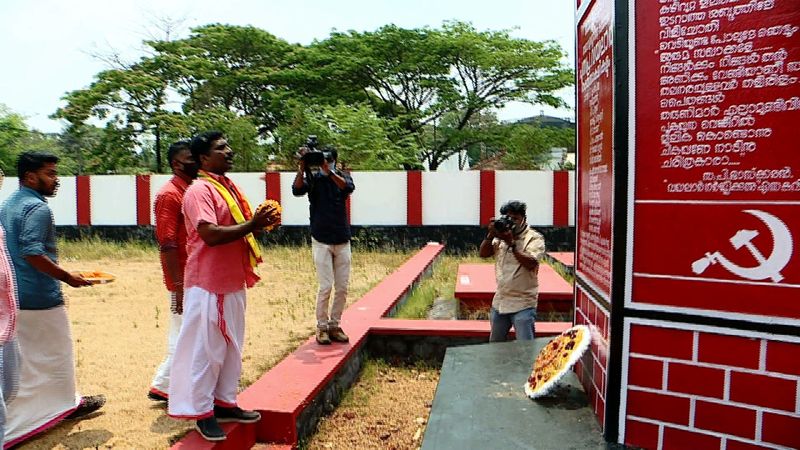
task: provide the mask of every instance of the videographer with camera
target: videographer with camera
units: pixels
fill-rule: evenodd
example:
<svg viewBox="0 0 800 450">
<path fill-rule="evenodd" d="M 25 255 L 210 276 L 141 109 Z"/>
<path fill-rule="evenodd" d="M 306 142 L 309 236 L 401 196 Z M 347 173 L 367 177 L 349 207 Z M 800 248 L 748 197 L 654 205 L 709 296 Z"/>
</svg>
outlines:
<svg viewBox="0 0 800 450">
<path fill-rule="evenodd" d="M 489 222 L 487 235 L 480 244 L 479 255 L 484 258 L 495 256 L 495 273 L 497 287 L 490 312 L 490 321 L 491 327 L 490 342 L 505 341 L 513 324 L 517 340 L 533 340 L 534 336 L 533 326 L 535 321 L 538 293 L 538 273 L 539 261 L 545 251 L 545 244 L 543 236 L 528 226 L 526 216 L 526 204 L 519 201 L 509 201 L 499 209 L 502 216 Z"/>
<path fill-rule="evenodd" d="M 346 198 L 356 189 L 349 173 L 343 170 L 337 170 L 336 165 L 338 154 L 334 149 L 319 150 L 316 136 L 311 135 L 298 153 L 300 159 L 296 176 L 292 186 L 293 195 L 300 196 L 307 194 L 310 205 L 310 221 L 312 240 L 312 254 L 319 284 L 316 307 L 317 330 L 316 339 L 319 344 L 329 345 L 332 341 L 346 343 L 349 339 L 340 326 L 341 317 L 346 301 L 351 263 L 350 230 L 346 210 Z M 333 303 L 329 309 L 330 293 L 334 290 Z"/>
</svg>

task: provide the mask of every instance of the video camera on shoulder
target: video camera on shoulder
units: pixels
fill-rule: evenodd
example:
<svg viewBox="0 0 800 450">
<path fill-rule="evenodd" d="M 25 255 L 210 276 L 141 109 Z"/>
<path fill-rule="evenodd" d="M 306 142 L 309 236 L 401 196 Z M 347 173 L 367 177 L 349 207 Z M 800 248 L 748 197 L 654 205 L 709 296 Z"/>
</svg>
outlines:
<svg viewBox="0 0 800 450">
<path fill-rule="evenodd" d="M 502 215 L 496 219 L 492 221 L 494 228 L 497 233 L 504 233 L 508 231 L 513 229 L 515 225 L 514 221 L 507 215 Z"/>
<path fill-rule="evenodd" d="M 308 170 L 313 173 L 318 173 L 325 160 L 326 160 L 330 163 L 335 159 L 331 151 L 323 151 L 319 149 L 319 144 L 316 135 L 309 135 L 305 144 L 307 151 L 303 154 L 301 158 Z"/>
</svg>

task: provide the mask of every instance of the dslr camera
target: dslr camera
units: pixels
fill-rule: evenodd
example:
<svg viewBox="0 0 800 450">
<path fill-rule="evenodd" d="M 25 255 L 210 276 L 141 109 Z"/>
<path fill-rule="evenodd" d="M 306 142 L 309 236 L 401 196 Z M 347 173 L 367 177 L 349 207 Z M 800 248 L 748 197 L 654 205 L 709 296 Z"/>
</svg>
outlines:
<svg viewBox="0 0 800 450">
<path fill-rule="evenodd" d="M 326 160 L 330 163 L 334 160 L 332 153 L 328 151 L 321 151 L 319 148 L 319 144 L 316 135 L 309 135 L 306 140 L 305 147 L 307 150 L 301 157 L 301 158 L 305 165 L 307 170 L 314 174 L 318 173 L 325 160 Z"/>
<path fill-rule="evenodd" d="M 512 230 L 515 225 L 514 221 L 507 215 L 502 215 L 496 219 L 492 221 L 495 231 L 499 233 L 504 233 L 507 231 Z"/>
</svg>

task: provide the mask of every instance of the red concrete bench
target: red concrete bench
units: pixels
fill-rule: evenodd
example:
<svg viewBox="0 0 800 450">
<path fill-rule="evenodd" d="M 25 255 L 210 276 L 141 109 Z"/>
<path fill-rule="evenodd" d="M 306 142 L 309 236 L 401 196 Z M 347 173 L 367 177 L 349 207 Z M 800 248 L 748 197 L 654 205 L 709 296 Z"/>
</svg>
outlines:
<svg viewBox="0 0 800 450">
<path fill-rule="evenodd" d="M 564 265 L 570 267 L 574 266 L 574 262 L 575 252 L 548 252 L 547 255 Z"/>
<path fill-rule="evenodd" d="M 375 323 L 371 329 L 371 333 L 382 335 L 404 335 L 427 336 L 458 337 L 477 337 L 484 338 L 488 341 L 490 329 L 489 321 L 483 320 L 416 320 L 394 319 L 385 318 Z M 537 337 L 555 336 L 572 327 L 572 322 L 548 322 L 536 321 L 535 326 L 535 332 Z M 509 336 L 514 336 L 513 329 Z"/>
<path fill-rule="evenodd" d="M 461 264 L 458 268 L 455 291 L 455 296 L 459 301 L 460 305 L 463 310 L 471 311 L 489 308 L 496 289 L 496 282 L 493 264 Z M 570 312 L 573 306 L 573 287 L 567 282 L 547 264 L 540 264 L 538 277 L 539 283 L 539 292 L 537 312 L 542 313 L 551 311 L 560 312 Z"/>
</svg>

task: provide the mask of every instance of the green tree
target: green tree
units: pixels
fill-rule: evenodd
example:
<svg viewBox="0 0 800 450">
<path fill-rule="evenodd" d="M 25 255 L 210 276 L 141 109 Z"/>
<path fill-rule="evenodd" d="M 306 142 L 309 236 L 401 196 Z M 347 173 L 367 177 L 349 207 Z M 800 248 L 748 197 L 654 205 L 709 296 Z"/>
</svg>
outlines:
<svg viewBox="0 0 800 450">
<path fill-rule="evenodd" d="M 188 38 L 174 41 L 149 41 L 148 45 L 157 52 L 152 59 L 154 64 L 161 68 L 165 78 L 176 91 L 185 98 L 183 105 L 184 112 L 218 108 L 252 118 L 262 134 L 275 129 L 281 120 L 284 109 L 283 103 L 287 97 L 284 69 L 290 67 L 294 52 L 299 51 L 301 47 L 291 45 L 286 41 L 258 28 L 216 24 L 196 27 Z"/>
<path fill-rule="evenodd" d="M 464 142 L 470 141 L 459 133 L 468 129 L 473 117 L 485 111 L 502 107 L 512 100 L 563 107 L 563 102 L 555 95 L 556 91 L 573 83 L 573 71 L 564 64 L 565 52 L 552 41 L 540 42 L 512 38 L 508 31 L 477 31 L 472 25 L 461 22 L 446 22 L 441 29 L 405 29 L 392 25 L 385 26 L 374 32 L 333 33 L 331 37 L 312 46 L 314 62 L 320 66 L 320 80 L 350 93 L 359 92 L 384 116 L 396 118 L 407 135 L 413 135 L 422 149 L 421 157 L 433 171 L 449 156 L 463 149 Z M 442 139 L 427 139 L 422 136 L 423 130 L 443 119 L 446 114 L 455 115 Z"/>
<path fill-rule="evenodd" d="M 372 32 L 333 32 L 330 37 L 306 47 L 291 44 L 261 29 L 218 24 L 197 27 L 186 39 L 146 41 L 152 52 L 132 65 L 114 60 L 114 67 L 99 73 L 90 87 L 65 94 L 66 105 L 54 115 L 67 120 L 77 138 L 91 118 L 105 123 L 105 141 L 126 146 L 125 151 L 99 161 L 117 161 L 133 172 L 147 166 L 159 172 L 164 168 L 162 154 L 166 143 L 214 125 L 236 140 L 237 166 L 247 170 L 260 169 L 270 156 L 285 160 L 308 133 L 322 135 L 352 157 L 353 163 L 368 168 L 418 167 L 423 161 L 434 171 L 448 156 L 477 148 L 484 152 L 495 148 L 503 130 L 488 113 L 512 101 L 562 106 L 554 92 L 572 83 L 572 71 L 563 64 L 564 53 L 554 42 L 535 42 L 511 37 L 507 31 L 477 31 L 471 24 L 447 21 L 441 28 L 406 29 L 390 24 Z M 88 167 L 81 151 L 73 151 L 79 171 Z M 126 159 L 133 151 L 139 166 Z M 103 170 L 100 163 L 90 170 Z"/>
<path fill-rule="evenodd" d="M 63 150 L 62 155 L 68 159 L 69 164 L 61 168 L 61 173 L 72 173 L 76 175 L 91 174 L 125 174 L 142 173 L 147 171 L 141 160 L 141 153 L 136 151 L 136 131 L 129 127 L 121 127 L 110 121 L 105 127 L 98 127 L 90 125 L 71 125 L 61 134 L 60 143 Z"/>
<path fill-rule="evenodd" d="M 137 143 L 136 137 L 151 134 L 156 138 L 156 171 L 161 172 L 163 167 L 161 138 L 162 130 L 161 119 L 166 112 L 165 108 L 168 86 L 161 71 L 161 66 L 151 59 L 143 58 L 139 63 L 124 67 L 107 70 L 99 73 L 90 87 L 69 92 L 65 96 L 66 106 L 57 110 L 53 117 L 66 119 L 76 131 L 92 117 L 106 121 L 105 130 L 112 134 L 106 138 L 109 142 L 113 141 L 120 145 L 127 145 L 126 151 L 134 151 Z"/>
<path fill-rule="evenodd" d="M 180 113 L 174 113 L 164 114 L 161 118 L 162 126 L 165 131 L 164 137 L 168 144 L 181 139 L 188 139 L 200 132 L 211 130 L 219 130 L 225 133 L 228 141 L 234 151 L 234 157 L 235 171 L 258 171 L 263 170 L 267 162 L 267 146 L 260 142 L 258 128 L 253 122 L 253 117 L 240 116 L 233 112 L 219 107 L 215 107 L 196 111 L 190 111 L 186 114 Z"/>
<path fill-rule="evenodd" d="M 23 149 L 22 144 L 24 138 L 29 132 L 24 119 L 21 115 L 13 112 L 5 106 L 0 103 L 0 167 L 5 173 L 10 174 L 16 173 L 15 169 L 17 156 Z"/>
<path fill-rule="evenodd" d="M 575 145 L 575 130 L 570 128 L 543 127 L 534 125 L 517 124 L 510 127 L 510 134 L 507 145 L 501 159 L 504 169 L 535 170 L 546 168 L 550 161 L 552 148 L 563 148 L 574 151 Z"/>
<path fill-rule="evenodd" d="M 275 152 L 286 166 L 292 167 L 297 148 L 305 143 L 308 134 L 316 134 L 321 145 L 335 147 L 339 154 L 340 162 L 344 162 L 348 168 L 359 170 L 397 170 L 409 167 L 416 167 L 418 163 L 417 154 L 419 149 L 413 139 L 394 141 L 388 137 L 398 135 L 399 126 L 394 119 L 388 119 L 381 117 L 367 104 L 348 105 L 341 102 L 335 105 L 306 108 L 298 107 L 293 110 L 293 119 L 277 129 Z"/>
<path fill-rule="evenodd" d="M 464 126 L 459 123 L 463 114 L 459 111 L 453 111 L 446 114 L 433 125 L 426 126 L 421 132 L 423 139 L 433 141 L 427 144 L 425 148 L 435 148 L 440 146 L 442 142 L 446 142 L 452 150 L 451 155 L 457 153 L 459 157 L 459 169 L 467 169 L 470 161 L 476 162 L 488 155 L 494 154 L 505 146 L 509 135 L 509 127 L 500 124 L 495 113 L 491 111 L 478 112 L 471 117 Z"/>
</svg>

